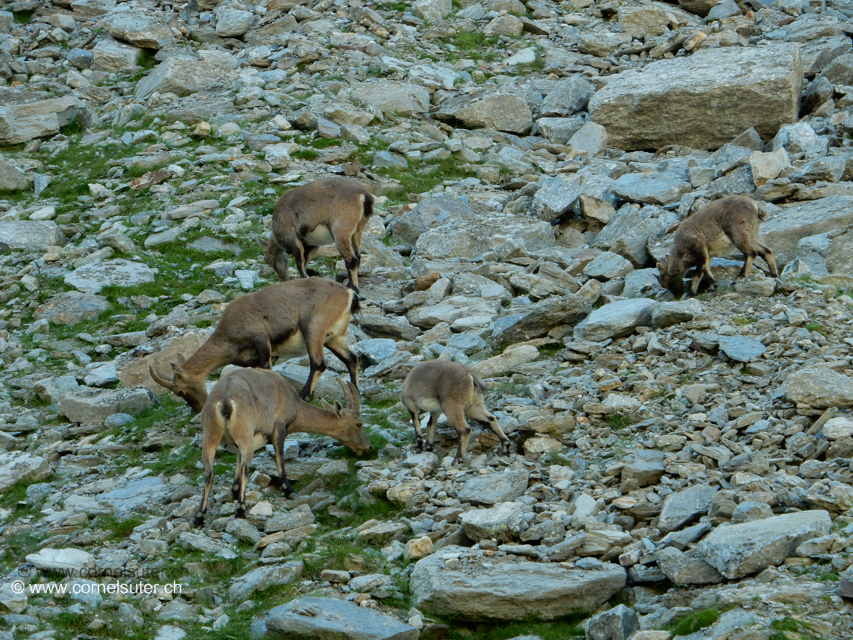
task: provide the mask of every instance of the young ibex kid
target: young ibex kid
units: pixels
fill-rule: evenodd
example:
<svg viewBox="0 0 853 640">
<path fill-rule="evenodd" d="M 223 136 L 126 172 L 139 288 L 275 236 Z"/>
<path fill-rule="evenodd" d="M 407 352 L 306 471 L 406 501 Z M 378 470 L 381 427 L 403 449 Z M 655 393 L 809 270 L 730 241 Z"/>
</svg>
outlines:
<svg viewBox="0 0 853 640">
<path fill-rule="evenodd" d="M 342 407 L 337 401 L 334 408 L 323 401 L 324 408 L 318 408 L 299 398 L 286 379 L 276 372 L 259 369 L 237 369 L 223 376 L 211 392 L 201 412 L 201 422 L 203 430 L 202 457 L 205 473 L 202 500 L 193 522 L 196 527 L 203 525 L 213 481 L 213 465 L 216 450 L 221 441 L 236 445 L 238 450 L 232 494 L 237 503 L 237 517 L 245 517 L 245 494 L 249 466 L 255 449 L 269 443 L 273 445 L 278 477 L 273 479 L 273 485 L 291 495 L 294 491 L 285 474 L 284 463 L 284 440 L 289 433 L 308 432 L 331 436 L 359 455 L 367 454 L 371 446 L 362 429 L 359 395 L 354 385 L 338 380 L 344 391 L 346 406 Z"/>
<path fill-rule="evenodd" d="M 676 230 L 673 249 L 666 260 L 657 264 L 660 275 L 658 279 L 661 285 L 669 290 L 678 298 L 684 294 L 683 276 L 688 269 L 695 267 L 689 294 L 696 296 L 703 274 L 714 286 L 715 282 L 710 270 L 711 257 L 727 255 L 737 249 L 744 254 L 744 264 L 736 279 L 743 278 L 758 255 L 765 260 L 773 277 L 778 277 L 773 251 L 759 240 L 760 223 L 766 219 L 766 212 L 752 199 L 740 194 L 717 199 L 685 219 Z"/>
<path fill-rule="evenodd" d="M 401 393 L 401 401 L 412 417 L 418 448 L 432 450 L 435 438 L 435 429 L 439 415 L 443 412 L 459 436 L 459 445 L 452 464 L 463 461 L 471 431 L 466 421 L 466 416 L 492 430 L 501 441 L 504 454 L 509 454 L 510 446 L 509 440 L 502 430 L 497 420 L 485 407 L 484 396 L 488 389 L 476 370 L 464 364 L 441 360 L 434 360 L 420 363 L 406 376 Z M 420 412 L 430 412 L 426 446 L 421 432 Z"/>
<path fill-rule="evenodd" d="M 358 311 L 358 298 L 354 292 L 339 284 L 325 278 L 309 278 L 305 280 L 278 283 L 235 299 L 226 308 L 213 334 L 187 361 L 171 362 L 172 376 L 168 377 L 157 372 L 153 366 L 148 369 L 154 381 L 186 400 L 194 412 L 200 412 L 207 397 L 205 382 L 210 372 L 227 364 L 271 369 L 273 356 L 290 358 L 308 354 L 310 363 L 309 377 L 300 393 L 302 399 L 310 396 L 319 377 L 325 369 L 323 346 L 327 348 L 346 365 L 352 384 L 358 388 L 358 359 L 347 344 L 346 335 L 351 313 Z"/>
<path fill-rule="evenodd" d="M 317 273 L 306 268 L 306 263 L 312 259 L 319 246 L 334 243 L 345 263 L 348 273 L 349 287 L 358 293 L 358 278 L 357 271 L 360 261 L 360 249 L 363 230 L 373 212 L 374 198 L 368 190 L 357 182 L 341 177 L 329 177 L 289 190 L 282 195 L 273 212 L 272 233 L 268 241 L 257 240 L 263 249 L 266 262 L 272 266 L 281 280 L 288 280 L 289 255 L 293 255 L 299 275 L 304 278 Z"/>
</svg>

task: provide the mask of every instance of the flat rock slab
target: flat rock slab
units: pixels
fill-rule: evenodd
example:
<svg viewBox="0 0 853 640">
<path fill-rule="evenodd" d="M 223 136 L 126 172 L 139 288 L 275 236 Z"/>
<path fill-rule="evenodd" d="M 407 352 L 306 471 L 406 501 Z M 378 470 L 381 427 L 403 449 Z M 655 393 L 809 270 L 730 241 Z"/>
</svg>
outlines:
<svg viewBox="0 0 853 640">
<path fill-rule="evenodd" d="M 131 415 L 135 415 L 157 404 L 158 400 L 152 391 L 140 386 L 132 389 L 106 390 L 94 389 L 83 387 L 65 396 L 60 403 L 59 414 L 65 416 L 69 421 L 86 424 L 101 423 L 110 415 L 117 413 L 127 413 Z"/>
<path fill-rule="evenodd" d="M 351 93 L 352 100 L 356 103 L 389 114 L 398 114 L 405 117 L 409 117 L 428 112 L 430 108 L 430 95 L 426 88 L 420 85 L 390 80 L 380 80 L 372 83 L 360 83 Z"/>
<path fill-rule="evenodd" d="M 163 482 L 162 478 L 155 476 L 147 476 L 128 481 L 117 487 L 104 492 L 97 496 L 98 501 L 109 506 L 118 516 L 134 511 L 145 510 L 145 506 L 152 506 L 173 490 Z"/>
<path fill-rule="evenodd" d="M 266 617 L 252 624 L 250 635 L 253 639 L 266 638 L 296 640 L 418 640 L 419 630 L 392 617 L 345 601 L 318 597 L 303 597 L 272 609 Z"/>
<path fill-rule="evenodd" d="M 600 342 L 610 338 L 626 336 L 633 332 L 638 326 L 647 326 L 651 324 L 652 312 L 659 302 L 646 298 L 619 300 L 605 305 L 595 310 L 580 324 L 575 328 L 574 339 L 583 341 Z"/>
<path fill-rule="evenodd" d="M 524 99 L 514 94 L 506 93 L 490 93 L 475 97 L 462 96 L 448 100 L 442 104 L 435 116 L 440 119 L 446 119 L 453 118 L 463 122 L 466 126 L 493 129 L 521 134 L 530 130 L 533 123 L 531 112 Z"/>
<path fill-rule="evenodd" d="M 769 216 L 769 220 L 761 225 L 762 241 L 773 249 L 777 264 L 784 265 L 797 257 L 798 244 L 801 239 L 825 233 L 853 223 L 853 196 L 832 196 L 805 203 L 783 206 Z"/>
<path fill-rule="evenodd" d="M 51 324 L 70 325 L 83 321 L 96 319 L 110 307 L 107 299 L 98 295 L 73 291 L 64 292 L 54 296 L 38 307 L 33 314 L 36 319 L 47 319 Z"/>
<path fill-rule="evenodd" d="M 304 565 L 302 561 L 292 561 L 269 566 L 260 566 L 237 578 L 230 587 L 228 593 L 228 599 L 232 602 L 247 600 L 253 592 L 258 591 L 262 592 L 271 587 L 288 584 L 298 579 L 304 570 Z"/>
<path fill-rule="evenodd" d="M 754 127 L 765 140 L 771 139 L 783 124 L 797 122 L 803 74 L 799 50 L 795 43 L 759 47 L 731 47 L 701 50 L 688 57 L 653 62 L 638 70 L 630 70 L 617 75 L 591 98 L 589 108 L 592 120 L 606 128 L 610 146 L 627 150 L 655 149 L 674 144 L 703 149 L 717 149 L 750 127 Z"/>
<path fill-rule="evenodd" d="M 133 286 L 154 281 L 155 274 L 153 270 L 145 264 L 122 259 L 114 259 L 95 262 L 83 265 L 64 277 L 65 283 L 85 293 L 99 293 L 104 286 Z"/>
<path fill-rule="evenodd" d="M 94 556 L 85 551 L 77 549 L 58 549 L 44 548 L 37 552 L 26 556 L 26 561 L 33 565 L 40 570 L 74 570 L 78 571 L 84 568 L 93 567 L 97 564 Z"/>
<path fill-rule="evenodd" d="M 613 189 L 614 194 L 625 200 L 642 203 L 664 205 L 679 200 L 683 194 L 692 190 L 690 183 L 671 174 L 661 173 L 644 174 L 640 173 L 629 173 L 619 177 Z"/>
<path fill-rule="evenodd" d="M 768 567 L 778 565 L 795 552 L 796 546 L 808 540 L 827 535 L 832 524 L 829 512 L 821 510 L 792 513 L 730 526 L 719 526 L 697 545 L 696 554 L 728 578 L 735 579 L 761 571 Z"/>
<path fill-rule="evenodd" d="M 49 136 L 59 133 L 60 128 L 73 122 L 85 105 L 77 96 L 67 96 L 60 98 L 55 98 L 27 103 L 0 107 L 0 142 L 4 145 L 12 145 L 26 142 L 35 138 Z"/>
<path fill-rule="evenodd" d="M 543 336 L 555 326 L 563 324 L 572 324 L 577 322 L 588 314 L 591 308 L 590 302 L 583 297 L 570 293 L 556 297 L 536 303 L 524 309 L 524 313 L 502 318 L 496 322 L 492 335 L 492 343 L 499 347 L 503 347 Z"/>
<path fill-rule="evenodd" d="M 155 92 L 163 93 L 170 92 L 180 96 L 186 96 L 199 91 L 209 85 L 229 80 L 236 76 L 239 64 L 234 57 L 224 51 L 214 50 L 199 51 L 199 58 L 183 55 L 173 55 L 156 66 L 150 73 L 137 84 L 136 98 L 143 101 Z"/>
<path fill-rule="evenodd" d="M 0 242 L 4 243 L 12 249 L 25 250 L 45 250 L 51 246 L 65 246 L 66 239 L 55 222 L 49 221 L 9 221 L 0 223 Z"/>
<path fill-rule="evenodd" d="M 461 619 L 474 620 L 521 620 L 533 618 L 551 620 L 563 617 L 573 612 L 592 612 L 622 588 L 626 582 L 625 568 L 611 563 L 605 563 L 597 570 L 568 569 L 558 564 L 545 564 L 515 560 L 511 557 L 502 559 L 481 557 L 466 547 L 448 546 L 417 563 L 411 577 L 413 603 L 420 610 L 436 615 L 457 616 Z"/>
<path fill-rule="evenodd" d="M 733 360 L 746 363 L 766 352 L 766 347 L 759 341 L 752 338 L 737 336 L 720 336 L 719 343 L 720 351 Z"/>
<path fill-rule="evenodd" d="M 419 236 L 416 243 L 418 256 L 437 259 L 460 258 L 470 259 L 481 257 L 488 252 L 496 250 L 506 243 L 513 242 L 530 252 L 542 251 L 555 245 L 556 239 L 552 226 L 547 221 L 532 221 L 527 217 L 495 214 L 486 219 L 479 215 L 451 217 L 443 223 L 432 227 Z"/>
<path fill-rule="evenodd" d="M 664 501 L 658 525 L 661 531 L 674 531 L 690 523 L 701 515 L 706 514 L 718 489 L 707 485 L 698 484 L 680 491 L 669 495 Z"/>
<path fill-rule="evenodd" d="M 511 501 L 521 496 L 528 487 L 528 472 L 522 469 L 517 470 L 510 470 L 500 473 L 481 475 L 467 480 L 457 492 L 457 497 L 463 502 L 487 504 L 492 504 Z"/>
<path fill-rule="evenodd" d="M 795 403 L 809 405 L 816 408 L 826 408 L 836 406 L 853 406 L 853 379 L 845 375 L 827 368 L 808 368 L 795 371 L 789 375 L 784 384 L 785 392 L 788 399 Z"/>
<path fill-rule="evenodd" d="M 51 475 L 52 471 L 46 459 L 21 451 L 10 451 L 0 453 L 0 491 L 5 491 L 19 482 L 34 482 L 42 480 Z"/>
</svg>

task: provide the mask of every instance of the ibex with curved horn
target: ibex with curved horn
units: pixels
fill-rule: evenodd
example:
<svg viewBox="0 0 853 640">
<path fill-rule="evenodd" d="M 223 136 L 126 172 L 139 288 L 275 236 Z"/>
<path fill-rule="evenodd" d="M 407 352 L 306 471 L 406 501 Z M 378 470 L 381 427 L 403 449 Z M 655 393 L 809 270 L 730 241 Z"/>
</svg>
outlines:
<svg viewBox="0 0 853 640">
<path fill-rule="evenodd" d="M 360 261 L 360 249 L 363 230 L 373 212 L 374 197 L 367 189 L 355 181 L 340 177 L 330 177 L 309 183 L 286 192 L 280 198 L 273 212 L 272 233 L 268 242 L 256 238 L 263 249 L 266 262 L 272 266 L 281 280 L 288 280 L 289 255 L 293 255 L 299 275 L 304 278 L 317 273 L 306 268 L 306 264 L 316 253 L 319 246 L 334 243 L 345 263 L 348 273 L 349 287 L 358 292 L 358 278 L 357 271 Z"/>
<path fill-rule="evenodd" d="M 238 369 L 223 376 L 212 391 L 200 413 L 203 430 L 202 457 L 205 473 L 202 500 L 193 522 L 195 526 L 203 525 L 213 481 L 213 467 L 216 450 L 221 441 L 236 445 L 238 450 L 232 494 L 237 503 L 237 517 L 245 517 L 245 492 L 253 451 L 269 443 L 273 445 L 278 477 L 273 479 L 273 485 L 291 495 L 294 491 L 284 472 L 284 440 L 289 433 L 308 432 L 331 436 L 359 455 L 367 454 L 371 446 L 363 431 L 358 390 L 351 384 L 338 379 L 344 392 L 346 407 L 336 402 L 334 408 L 322 400 L 323 408 L 318 408 L 299 398 L 286 379 L 277 373 L 259 369 Z"/>
<path fill-rule="evenodd" d="M 309 377 L 300 393 L 302 399 L 310 396 L 319 377 L 325 369 L 323 346 L 327 348 L 346 365 L 352 384 L 358 389 L 358 360 L 347 343 L 346 334 L 351 314 L 359 309 L 357 294 L 343 286 L 325 278 L 309 278 L 305 280 L 278 283 L 235 299 L 226 308 L 213 334 L 189 359 L 171 363 L 172 377 L 167 377 L 149 366 L 149 371 L 154 381 L 186 400 L 195 412 L 200 412 L 207 397 L 205 382 L 212 371 L 227 364 L 271 369 L 273 356 L 290 358 L 308 354 L 310 363 Z"/>
</svg>

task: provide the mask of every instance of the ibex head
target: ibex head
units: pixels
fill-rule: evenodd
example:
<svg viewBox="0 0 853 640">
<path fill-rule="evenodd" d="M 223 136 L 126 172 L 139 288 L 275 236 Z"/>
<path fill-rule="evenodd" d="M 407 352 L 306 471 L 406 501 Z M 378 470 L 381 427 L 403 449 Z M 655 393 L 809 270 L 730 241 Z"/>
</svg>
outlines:
<svg viewBox="0 0 853 640">
<path fill-rule="evenodd" d="M 289 265 L 289 254 L 276 244 L 272 236 L 268 241 L 264 241 L 256 233 L 255 238 L 260 247 L 262 248 L 265 262 L 273 268 L 280 279 L 283 281 L 289 280 L 289 275 L 288 271 Z"/>
<path fill-rule="evenodd" d="M 186 360 L 182 354 L 178 354 L 177 360 L 170 363 L 173 372 L 171 377 L 164 376 L 157 372 L 153 365 L 149 365 L 149 372 L 153 380 L 158 384 L 168 389 L 186 401 L 195 413 L 200 413 L 207 398 L 207 394 L 204 381 L 200 381 L 186 374 L 180 365 Z"/>
<path fill-rule="evenodd" d="M 665 261 L 656 263 L 659 274 L 657 278 L 660 285 L 672 292 L 676 299 L 680 299 L 684 293 L 683 271 L 679 269 L 671 269 L 670 263 L 673 259 L 671 255 Z"/>
<path fill-rule="evenodd" d="M 353 451 L 357 455 L 361 456 L 369 452 L 372 447 L 362 429 L 363 421 L 360 415 L 360 399 L 358 391 L 351 382 L 346 382 L 341 378 L 337 378 L 344 394 L 346 406 L 342 406 L 340 402 L 336 401 L 334 407 L 324 400 L 320 402 L 326 410 L 334 412 L 339 421 L 339 431 L 333 436 L 338 440 Z"/>
</svg>

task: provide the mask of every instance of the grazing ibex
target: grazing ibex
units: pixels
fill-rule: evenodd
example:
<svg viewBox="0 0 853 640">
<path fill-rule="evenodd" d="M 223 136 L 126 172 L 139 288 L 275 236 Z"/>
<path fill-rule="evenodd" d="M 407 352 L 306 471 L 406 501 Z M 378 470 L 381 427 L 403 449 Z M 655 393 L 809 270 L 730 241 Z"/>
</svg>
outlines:
<svg viewBox="0 0 853 640">
<path fill-rule="evenodd" d="M 401 401 L 412 417 L 418 448 L 432 450 L 435 438 L 435 430 L 439 415 L 443 412 L 459 436 L 459 444 L 453 465 L 464 459 L 471 430 L 466 421 L 466 416 L 492 430 L 501 441 L 504 455 L 510 453 L 510 443 L 496 419 L 485 407 L 484 398 L 487 387 L 476 370 L 464 364 L 441 360 L 434 360 L 419 364 L 406 376 L 401 393 Z M 426 444 L 421 432 L 420 412 L 430 412 Z"/>
<path fill-rule="evenodd" d="M 227 364 L 268 369 L 272 367 L 272 356 L 287 358 L 308 354 L 310 362 L 309 377 L 300 393 L 302 399 L 310 396 L 319 377 L 325 369 L 323 346 L 327 348 L 346 365 L 353 385 L 358 388 L 358 359 L 347 344 L 346 335 L 351 313 L 358 311 L 358 298 L 354 292 L 339 284 L 325 278 L 309 278 L 305 280 L 278 283 L 235 299 L 227 306 L 213 334 L 189 359 L 170 363 L 173 373 L 170 378 L 148 367 L 154 381 L 186 400 L 195 412 L 200 412 L 207 397 L 205 382 L 210 372 Z"/>
<path fill-rule="evenodd" d="M 299 275 L 303 278 L 317 274 L 312 270 L 306 270 L 306 265 L 320 246 L 334 243 L 344 261 L 348 271 L 349 287 L 358 293 L 358 278 L 357 271 L 360 261 L 360 249 L 363 230 L 373 212 L 374 198 L 368 190 L 357 182 L 341 177 L 330 177 L 309 183 L 286 192 L 282 195 L 273 212 L 272 233 L 268 241 L 257 240 L 263 249 L 266 262 L 272 266 L 281 280 L 288 280 L 289 255 L 293 255 Z"/>
<path fill-rule="evenodd" d="M 367 454 L 371 446 L 363 431 L 358 390 L 353 385 L 338 379 L 344 392 L 346 406 L 342 407 L 337 401 L 334 407 L 322 400 L 324 408 L 318 408 L 299 398 L 286 379 L 276 372 L 258 369 L 238 369 L 224 375 L 213 389 L 201 412 L 201 422 L 203 430 L 202 457 L 205 472 L 202 500 L 193 522 L 196 527 L 203 525 L 213 481 L 213 466 L 216 449 L 222 440 L 238 448 L 232 495 L 237 502 L 237 517 L 245 517 L 245 493 L 248 476 L 248 468 L 255 450 L 270 442 L 273 446 L 278 476 L 271 484 L 291 495 L 295 491 L 285 475 L 284 460 L 284 442 L 287 435 L 296 432 L 308 432 L 331 436 L 359 455 Z"/>
<path fill-rule="evenodd" d="M 744 254 L 744 264 L 736 279 L 742 278 L 752 265 L 755 258 L 760 255 L 767 264 L 773 277 L 778 277 L 773 251 L 759 240 L 760 222 L 765 220 L 766 212 L 753 200 L 745 196 L 734 195 L 715 200 L 684 220 L 675 233 L 673 249 L 665 261 L 657 263 L 660 285 L 670 290 L 678 298 L 684 294 L 683 276 L 688 269 L 695 267 L 689 294 L 695 296 L 704 274 L 713 286 L 715 282 L 710 270 L 711 257 L 727 255 L 737 249 Z"/>
</svg>

